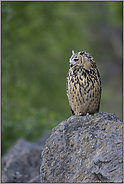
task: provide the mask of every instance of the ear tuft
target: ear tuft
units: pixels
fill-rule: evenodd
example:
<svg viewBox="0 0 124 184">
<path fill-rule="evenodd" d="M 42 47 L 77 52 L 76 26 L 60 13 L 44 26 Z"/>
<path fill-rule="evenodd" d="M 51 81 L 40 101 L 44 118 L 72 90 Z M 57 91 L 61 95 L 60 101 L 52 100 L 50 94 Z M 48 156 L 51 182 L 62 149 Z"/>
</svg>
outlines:
<svg viewBox="0 0 124 184">
<path fill-rule="evenodd" d="M 74 55 L 74 50 L 72 50 L 72 55 Z"/>
</svg>

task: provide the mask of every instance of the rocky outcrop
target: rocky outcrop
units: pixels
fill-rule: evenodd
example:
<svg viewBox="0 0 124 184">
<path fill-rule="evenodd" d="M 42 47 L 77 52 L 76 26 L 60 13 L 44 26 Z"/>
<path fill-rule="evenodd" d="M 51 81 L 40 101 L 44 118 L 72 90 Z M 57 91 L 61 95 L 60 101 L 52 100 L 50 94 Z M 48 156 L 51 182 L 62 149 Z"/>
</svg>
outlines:
<svg viewBox="0 0 124 184">
<path fill-rule="evenodd" d="M 46 132 L 37 142 L 33 143 L 32 143 L 23 139 L 19 139 L 8 151 L 2 158 L 2 183 L 39 183 L 40 181 L 40 176 L 39 178 L 40 173 L 41 157 L 41 153 L 45 144 L 46 139 L 49 137 L 51 132 Z"/>
<path fill-rule="evenodd" d="M 70 182 L 68 183 L 89 182 L 122 182 L 122 122 L 113 114 L 103 112 L 101 113 L 97 113 L 93 115 L 79 116 L 72 116 L 61 123 L 52 130 L 52 134 L 48 139 L 42 153 L 42 162 L 40 170 L 40 182 L 47 183 L 51 182 L 56 183 L 63 183 Z"/>
<path fill-rule="evenodd" d="M 86 182 L 122 182 L 122 123 L 115 115 L 108 113 L 101 112 L 103 113 L 97 113 L 93 115 L 79 116 L 72 116 L 61 123 L 52 130 L 52 135 L 50 131 L 37 140 L 35 143 L 32 143 L 23 139 L 19 139 L 8 151 L 2 158 L 2 183 L 37 183 L 41 182 L 46 183 L 52 182 L 57 183 L 67 182 L 71 183 Z"/>
</svg>

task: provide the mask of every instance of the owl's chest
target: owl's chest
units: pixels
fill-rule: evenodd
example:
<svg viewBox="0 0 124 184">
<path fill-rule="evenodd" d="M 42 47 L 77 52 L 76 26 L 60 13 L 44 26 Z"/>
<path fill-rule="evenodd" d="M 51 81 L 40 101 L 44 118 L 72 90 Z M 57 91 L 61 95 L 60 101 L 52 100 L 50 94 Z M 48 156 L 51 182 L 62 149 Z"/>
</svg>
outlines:
<svg viewBox="0 0 124 184">
<path fill-rule="evenodd" d="M 100 86 L 100 81 L 98 79 L 96 70 L 89 69 L 91 70 L 89 71 L 87 70 L 82 67 L 78 67 L 80 68 L 70 68 L 69 73 L 68 71 L 67 82 L 67 90 L 71 91 L 78 90 L 76 89 L 80 90 L 83 89 L 84 93 L 89 91 L 90 90 L 97 88 L 97 86 Z"/>
<path fill-rule="evenodd" d="M 72 85 L 76 85 L 77 84 L 82 85 L 82 83 L 85 85 L 88 79 L 89 82 L 89 75 L 87 70 L 82 67 L 78 68 L 74 68 L 72 69 L 71 67 L 68 73 L 68 83 Z M 91 76 L 90 77 L 91 79 Z"/>
</svg>

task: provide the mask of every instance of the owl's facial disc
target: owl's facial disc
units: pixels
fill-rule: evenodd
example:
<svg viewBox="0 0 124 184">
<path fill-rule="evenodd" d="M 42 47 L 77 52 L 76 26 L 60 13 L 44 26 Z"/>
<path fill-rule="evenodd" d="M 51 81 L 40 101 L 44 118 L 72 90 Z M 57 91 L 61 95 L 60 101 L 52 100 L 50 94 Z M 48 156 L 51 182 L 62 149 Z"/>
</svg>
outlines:
<svg viewBox="0 0 124 184">
<path fill-rule="evenodd" d="M 77 56 L 77 54 L 73 54 L 75 55 L 72 55 L 69 61 L 70 68 L 71 67 L 72 67 L 76 64 L 79 59 Z"/>
</svg>

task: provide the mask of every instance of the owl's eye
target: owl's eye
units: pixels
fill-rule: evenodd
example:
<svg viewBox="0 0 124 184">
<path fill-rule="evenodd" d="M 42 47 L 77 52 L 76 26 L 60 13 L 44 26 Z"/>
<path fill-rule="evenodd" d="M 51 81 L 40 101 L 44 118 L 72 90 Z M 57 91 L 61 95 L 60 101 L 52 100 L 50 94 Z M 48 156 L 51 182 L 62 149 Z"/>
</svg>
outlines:
<svg viewBox="0 0 124 184">
<path fill-rule="evenodd" d="M 80 59 L 76 58 L 73 60 L 77 62 L 77 61 Z"/>
</svg>

